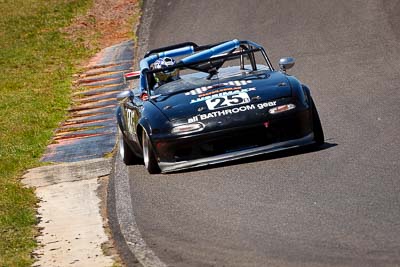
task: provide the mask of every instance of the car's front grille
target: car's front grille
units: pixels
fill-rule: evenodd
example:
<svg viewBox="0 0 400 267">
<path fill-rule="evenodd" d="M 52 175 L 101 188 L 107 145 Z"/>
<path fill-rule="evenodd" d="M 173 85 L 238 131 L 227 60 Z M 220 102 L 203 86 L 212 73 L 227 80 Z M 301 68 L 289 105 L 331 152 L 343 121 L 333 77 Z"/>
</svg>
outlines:
<svg viewBox="0 0 400 267">
<path fill-rule="evenodd" d="M 267 128 L 262 125 L 243 130 L 230 131 L 222 135 L 215 136 L 208 139 L 194 141 L 189 145 L 176 148 L 174 157 L 176 161 L 190 160 L 204 157 L 208 157 L 242 150 L 267 145 L 278 142 L 284 141 L 301 137 L 301 134 L 296 134 L 287 127 L 278 127 L 271 125 Z"/>
</svg>

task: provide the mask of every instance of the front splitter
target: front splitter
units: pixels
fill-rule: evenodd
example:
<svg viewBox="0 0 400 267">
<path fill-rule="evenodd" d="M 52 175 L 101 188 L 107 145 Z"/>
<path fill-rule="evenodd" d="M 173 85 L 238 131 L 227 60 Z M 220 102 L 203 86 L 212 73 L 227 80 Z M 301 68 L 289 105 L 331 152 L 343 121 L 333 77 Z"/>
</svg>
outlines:
<svg viewBox="0 0 400 267">
<path fill-rule="evenodd" d="M 160 162 L 159 166 L 162 172 L 165 173 L 177 171 L 192 168 L 205 166 L 245 158 L 284 150 L 291 149 L 312 144 L 315 143 L 314 139 L 314 135 L 315 134 L 311 133 L 301 138 L 290 140 L 282 142 L 276 143 L 270 145 L 242 150 L 223 154 L 215 156 L 198 159 L 194 160 L 174 163 L 168 162 Z"/>
</svg>

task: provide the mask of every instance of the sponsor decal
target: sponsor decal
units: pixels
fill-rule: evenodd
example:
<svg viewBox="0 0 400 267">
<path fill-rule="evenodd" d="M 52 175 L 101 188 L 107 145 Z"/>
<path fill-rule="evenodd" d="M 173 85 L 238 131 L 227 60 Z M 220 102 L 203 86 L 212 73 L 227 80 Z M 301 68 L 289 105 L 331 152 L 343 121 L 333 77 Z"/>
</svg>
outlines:
<svg viewBox="0 0 400 267">
<path fill-rule="evenodd" d="M 223 83 L 213 85 L 209 86 L 205 86 L 197 88 L 185 93 L 185 95 L 198 95 L 203 93 L 209 90 L 224 86 L 231 86 L 240 87 L 244 85 L 247 85 L 252 83 L 252 80 L 241 80 L 239 81 L 231 81 Z"/>
<path fill-rule="evenodd" d="M 199 97 L 190 101 L 190 104 L 206 101 L 215 98 L 219 98 L 231 95 L 236 95 L 242 93 L 246 93 L 251 91 L 255 91 L 257 89 L 254 87 L 242 89 L 240 87 L 236 87 L 234 88 L 226 88 L 214 91 L 204 94 L 199 95 Z"/>
<path fill-rule="evenodd" d="M 188 119 L 188 123 L 189 123 L 206 120 L 212 118 L 214 118 L 222 116 L 230 115 L 238 113 L 256 109 L 256 106 L 253 104 L 249 105 L 247 105 L 239 107 L 232 108 L 230 109 L 226 109 L 218 111 L 208 112 L 210 113 L 201 114 L 194 116 L 193 117 Z"/>
<path fill-rule="evenodd" d="M 276 106 L 276 102 L 278 101 L 268 101 L 270 102 L 266 102 L 257 104 L 258 109 L 264 109 L 264 108 Z"/>
<path fill-rule="evenodd" d="M 188 119 L 188 123 L 191 123 L 206 120 L 223 116 L 232 115 L 243 112 L 246 112 L 252 110 L 261 110 L 270 107 L 276 106 L 276 101 L 270 101 L 268 102 L 261 103 L 255 104 L 250 104 L 238 107 L 230 108 L 229 109 L 217 110 L 203 114 L 196 115 Z"/>
<path fill-rule="evenodd" d="M 225 88 L 209 92 L 205 93 L 199 95 L 199 98 L 201 98 L 217 94 L 225 93 L 229 93 L 229 91 L 235 91 L 243 89 L 240 87 L 227 87 L 229 88 Z"/>
</svg>

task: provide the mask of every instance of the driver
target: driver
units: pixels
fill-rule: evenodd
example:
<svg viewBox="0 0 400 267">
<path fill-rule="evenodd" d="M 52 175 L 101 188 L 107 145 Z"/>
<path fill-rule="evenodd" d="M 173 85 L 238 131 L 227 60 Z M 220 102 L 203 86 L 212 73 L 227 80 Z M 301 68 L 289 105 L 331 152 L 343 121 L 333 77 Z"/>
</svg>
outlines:
<svg viewBox="0 0 400 267">
<path fill-rule="evenodd" d="M 179 74 L 179 69 L 175 68 L 177 69 L 167 70 L 163 71 L 154 73 L 154 77 L 156 81 L 156 84 L 154 88 L 156 88 L 166 83 L 180 79 Z M 152 70 L 156 70 L 176 65 L 176 61 L 172 58 L 168 57 L 163 57 L 165 58 L 160 58 L 155 61 L 152 66 Z"/>
</svg>

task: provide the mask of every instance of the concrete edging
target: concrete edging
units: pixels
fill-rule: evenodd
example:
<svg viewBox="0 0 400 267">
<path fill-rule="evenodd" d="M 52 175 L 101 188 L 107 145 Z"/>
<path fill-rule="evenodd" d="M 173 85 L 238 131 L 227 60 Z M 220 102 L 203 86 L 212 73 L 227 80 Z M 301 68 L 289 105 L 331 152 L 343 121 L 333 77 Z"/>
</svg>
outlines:
<svg viewBox="0 0 400 267">
<path fill-rule="evenodd" d="M 104 201 L 102 189 L 107 182 L 111 169 L 111 158 L 103 158 L 106 154 L 111 153 L 116 144 L 116 125 L 115 110 L 118 103 L 116 96 L 119 92 L 126 89 L 128 85 L 124 83 L 123 73 L 131 70 L 133 62 L 133 41 L 127 41 L 101 50 L 89 63 L 86 72 L 78 75 L 77 84 L 81 87 L 73 93 L 75 104 L 69 109 L 69 118 L 56 130 L 53 142 L 49 145 L 41 160 L 45 162 L 58 163 L 53 165 L 45 166 L 29 170 L 23 177 L 22 183 L 29 187 L 34 187 L 37 196 L 40 200 L 38 207 L 39 230 L 41 235 L 36 238 L 40 246 L 32 253 L 37 260 L 33 266 L 112 266 L 115 262 L 114 257 L 104 254 L 111 254 L 107 250 L 112 249 L 113 245 L 104 229 L 108 227 Z"/>
<path fill-rule="evenodd" d="M 38 212 L 40 234 L 37 238 L 39 245 L 34 254 L 37 260 L 33 266 L 111 266 L 115 263 L 112 257 L 104 255 L 102 245 L 108 241 L 107 235 L 105 234 L 103 220 L 100 213 L 100 199 L 97 192 L 99 186 L 98 178 L 109 174 L 110 159 L 96 159 L 74 163 L 64 163 L 56 165 L 40 167 L 31 170 L 23 176 L 23 183 L 27 186 L 36 187 L 35 193 L 40 200 Z"/>
</svg>

